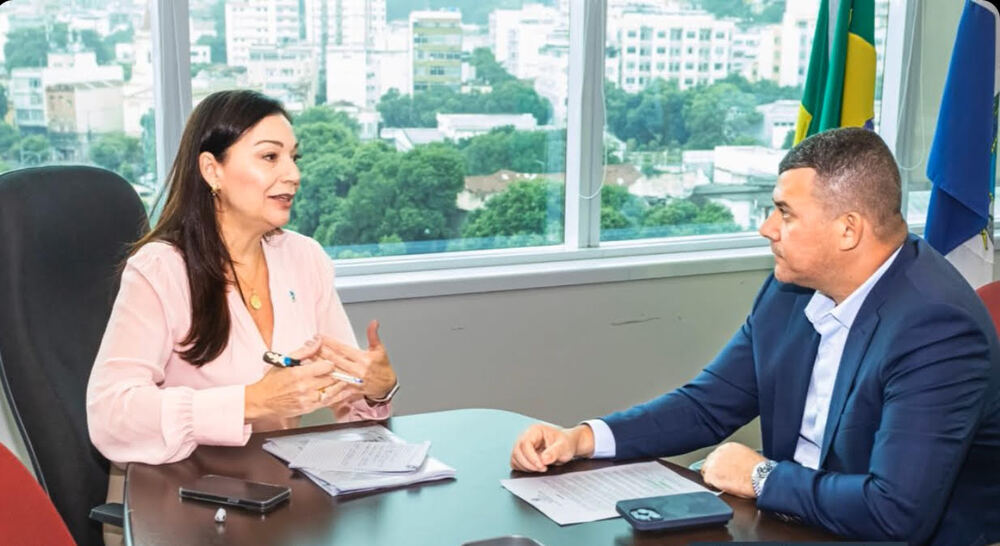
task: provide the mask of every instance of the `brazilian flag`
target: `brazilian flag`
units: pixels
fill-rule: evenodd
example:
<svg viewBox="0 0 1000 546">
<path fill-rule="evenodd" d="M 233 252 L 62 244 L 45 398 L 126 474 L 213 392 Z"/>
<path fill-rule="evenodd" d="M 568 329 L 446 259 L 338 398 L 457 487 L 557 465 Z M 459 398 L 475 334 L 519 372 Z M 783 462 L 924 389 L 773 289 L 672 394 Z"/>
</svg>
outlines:
<svg viewBox="0 0 1000 546">
<path fill-rule="evenodd" d="M 805 86 L 796 125 L 795 144 L 809 136 L 832 128 L 854 126 L 873 128 L 876 66 L 876 52 L 874 44 L 874 0 L 821 0 Z"/>
</svg>

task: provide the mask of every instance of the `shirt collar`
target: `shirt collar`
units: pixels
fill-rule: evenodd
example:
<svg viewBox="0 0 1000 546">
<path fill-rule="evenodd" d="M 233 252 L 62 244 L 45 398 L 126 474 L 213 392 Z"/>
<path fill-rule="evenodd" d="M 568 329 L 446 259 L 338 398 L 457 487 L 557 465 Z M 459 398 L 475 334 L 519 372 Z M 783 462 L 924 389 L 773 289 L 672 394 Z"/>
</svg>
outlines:
<svg viewBox="0 0 1000 546">
<path fill-rule="evenodd" d="M 826 320 L 827 314 L 845 328 L 850 329 L 863 303 L 874 286 L 894 261 L 900 252 L 902 244 L 894 252 L 869 278 L 838 305 L 829 297 L 817 290 L 811 298 L 803 312 L 816 329 L 819 322 Z"/>
</svg>

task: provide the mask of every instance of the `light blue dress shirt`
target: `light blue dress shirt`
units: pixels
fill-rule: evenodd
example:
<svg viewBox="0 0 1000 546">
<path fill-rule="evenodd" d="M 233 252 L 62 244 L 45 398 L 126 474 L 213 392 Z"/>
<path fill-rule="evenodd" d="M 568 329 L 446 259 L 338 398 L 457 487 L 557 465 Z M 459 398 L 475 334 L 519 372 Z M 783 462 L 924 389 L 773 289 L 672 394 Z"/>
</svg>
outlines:
<svg viewBox="0 0 1000 546">
<path fill-rule="evenodd" d="M 862 305 L 873 287 L 895 260 L 901 250 L 901 245 L 867 280 L 838 305 L 828 297 L 817 290 L 804 310 L 804 314 L 821 337 L 806 398 L 802 422 L 793 459 L 801 465 L 814 469 L 818 468 L 820 453 L 833 390 L 843 351 L 852 325 Z M 600 419 L 583 421 L 593 430 L 595 449 L 593 458 L 613 458 L 616 451 L 614 436 L 609 426 Z"/>
</svg>

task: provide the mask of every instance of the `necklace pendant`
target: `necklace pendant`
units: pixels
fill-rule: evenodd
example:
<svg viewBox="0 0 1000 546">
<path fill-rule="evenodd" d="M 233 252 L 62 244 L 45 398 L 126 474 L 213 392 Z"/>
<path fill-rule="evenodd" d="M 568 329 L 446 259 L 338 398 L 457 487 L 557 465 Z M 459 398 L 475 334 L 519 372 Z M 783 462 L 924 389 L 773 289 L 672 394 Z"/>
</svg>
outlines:
<svg viewBox="0 0 1000 546">
<path fill-rule="evenodd" d="M 249 303 L 252 309 L 256 310 L 260 310 L 262 306 L 261 300 L 257 294 L 254 291 L 249 298 Z"/>
</svg>

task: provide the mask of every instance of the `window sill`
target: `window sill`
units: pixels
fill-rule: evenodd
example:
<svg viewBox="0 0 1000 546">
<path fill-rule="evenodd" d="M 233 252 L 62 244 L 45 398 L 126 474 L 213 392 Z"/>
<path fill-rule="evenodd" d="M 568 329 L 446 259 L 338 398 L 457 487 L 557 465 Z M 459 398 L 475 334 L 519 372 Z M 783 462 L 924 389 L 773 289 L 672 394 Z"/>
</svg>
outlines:
<svg viewBox="0 0 1000 546">
<path fill-rule="evenodd" d="M 351 264 L 338 267 L 337 289 L 343 303 L 353 303 L 565 286 L 746 271 L 766 271 L 773 268 L 773 256 L 758 235 L 757 243 L 746 247 L 652 253 L 636 255 L 634 248 L 629 255 L 620 255 L 621 247 L 602 248 L 604 256 L 595 249 L 588 251 L 562 251 L 563 259 L 555 260 L 551 251 L 544 253 L 550 260 L 501 265 L 487 265 L 376 273 L 353 272 L 344 276 L 339 268 L 350 269 Z M 581 253 L 596 254 L 596 257 L 574 258 L 568 255 Z"/>
</svg>

